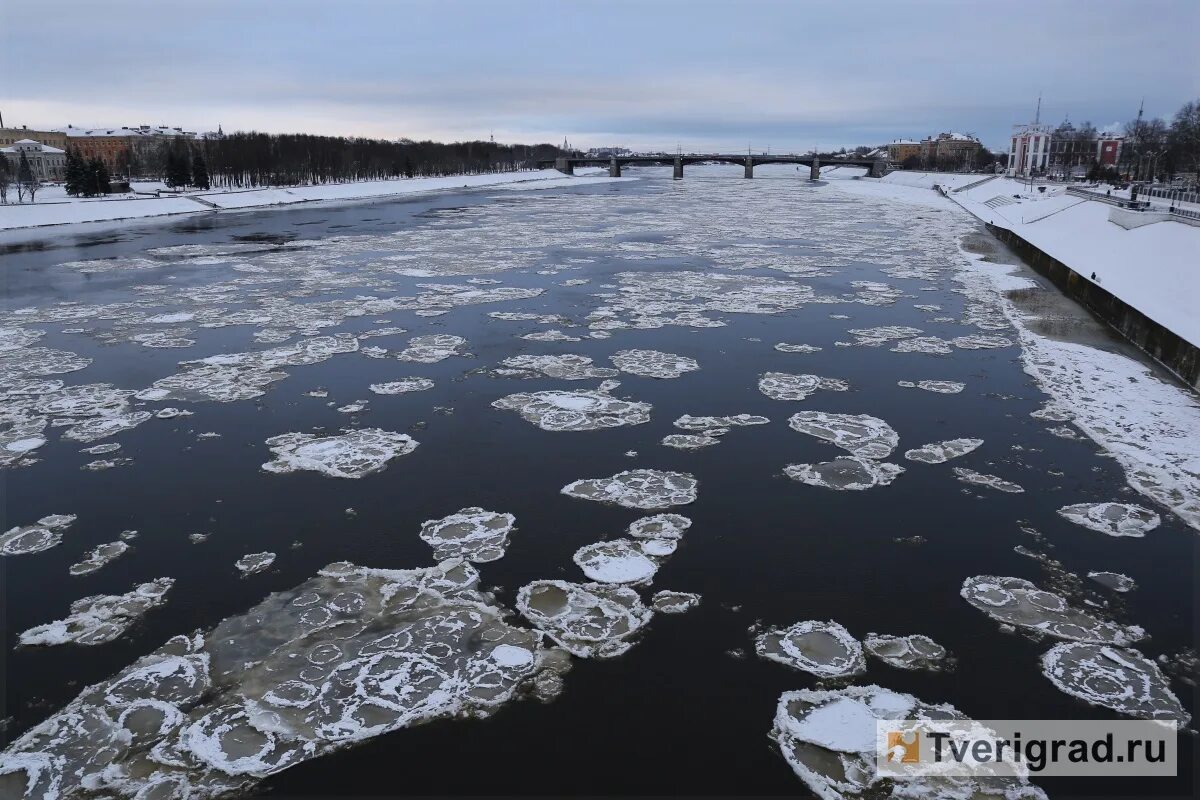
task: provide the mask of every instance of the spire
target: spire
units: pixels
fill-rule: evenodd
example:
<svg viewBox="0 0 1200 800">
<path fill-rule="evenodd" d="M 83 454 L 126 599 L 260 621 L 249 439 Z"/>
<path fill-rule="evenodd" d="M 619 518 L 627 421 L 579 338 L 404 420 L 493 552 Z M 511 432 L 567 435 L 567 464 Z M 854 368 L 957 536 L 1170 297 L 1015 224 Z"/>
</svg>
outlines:
<svg viewBox="0 0 1200 800">
<path fill-rule="evenodd" d="M 1035 115 L 1035 125 L 1040 124 L 1040 110 L 1042 97 L 1040 92 L 1037 103 L 1037 107 Z"/>
</svg>

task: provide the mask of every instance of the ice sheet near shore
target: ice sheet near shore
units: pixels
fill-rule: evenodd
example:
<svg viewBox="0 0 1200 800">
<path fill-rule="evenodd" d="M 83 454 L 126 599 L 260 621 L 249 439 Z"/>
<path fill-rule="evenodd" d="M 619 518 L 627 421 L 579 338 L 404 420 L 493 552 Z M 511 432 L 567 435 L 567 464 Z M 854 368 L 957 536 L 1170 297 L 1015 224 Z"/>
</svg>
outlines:
<svg viewBox="0 0 1200 800">
<path fill-rule="evenodd" d="M 291 590 L 273 594 L 248 612 L 226 619 L 210 631 L 176 637 L 111 678 L 87 688 L 64 709 L 18 738 L 0 757 L 0 784 L 8 794 L 30 798 L 75 797 L 96 794 L 181 800 L 246 792 L 272 773 L 385 733 L 437 719 L 486 717 L 522 695 L 553 698 L 569 665 L 565 651 L 543 646 L 537 632 L 510 625 L 492 597 L 478 590 L 478 574 L 468 564 L 453 559 L 427 569 L 375 570 L 338 562 Z"/>
</svg>

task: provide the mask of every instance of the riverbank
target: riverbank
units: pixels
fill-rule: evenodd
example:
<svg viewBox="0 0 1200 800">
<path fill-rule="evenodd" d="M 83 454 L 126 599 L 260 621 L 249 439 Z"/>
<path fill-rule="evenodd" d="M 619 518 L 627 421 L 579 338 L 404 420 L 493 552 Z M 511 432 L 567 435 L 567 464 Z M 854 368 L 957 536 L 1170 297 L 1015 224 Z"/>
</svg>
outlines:
<svg viewBox="0 0 1200 800">
<path fill-rule="evenodd" d="M 229 210 L 241 210 L 319 202 L 369 200 L 446 190 L 503 187 L 519 184 L 528 188 L 547 188 L 618 180 L 600 176 L 582 176 L 568 178 L 558 171 L 549 169 L 527 171 L 304 186 L 193 193 L 166 197 L 123 197 L 119 199 L 65 199 L 33 204 L 0 205 L 0 231 L 94 222 L 108 222 Z"/>
<path fill-rule="evenodd" d="M 1200 296 L 1200 270 L 1195 267 L 1195 253 L 1200 252 L 1200 227 L 1167 221 L 1129 228 L 1108 221 L 1114 206 L 1067 194 L 1064 187 L 1049 187 L 1046 192 L 1032 191 L 1021 182 L 1002 177 L 980 182 L 980 176 L 937 173 L 895 172 L 882 179 L 855 181 L 854 190 L 912 201 L 917 194 L 935 206 L 950 200 L 988 225 L 992 231 L 1038 271 L 1191 386 L 1200 387 L 1200 315 L 1195 314 L 1195 299 Z M 943 193 L 932 196 L 922 190 L 942 187 Z"/>
</svg>

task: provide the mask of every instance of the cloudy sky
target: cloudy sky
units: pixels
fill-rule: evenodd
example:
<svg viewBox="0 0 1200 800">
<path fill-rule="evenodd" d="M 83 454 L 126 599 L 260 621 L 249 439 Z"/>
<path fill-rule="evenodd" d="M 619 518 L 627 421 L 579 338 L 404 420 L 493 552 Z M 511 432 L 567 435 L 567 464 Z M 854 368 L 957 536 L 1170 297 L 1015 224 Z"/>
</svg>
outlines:
<svg viewBox="0 0 1200 800">
<path fill-rule="evenodd" d="M 972 132 L 994 147 L 1003 145 L 1013 123 L 1029 120 L 1041 92 L 1043 121 L 1089 120 L 1101 127 L 1133 117 L 1144 96 L 1147 114 L 1168 117 L 1184 102 L 1200 98 L 1200 2 L 1192 0 L 1011 0 L 1000 2 L 868 0 L 849 2 L 744 0 L 740 2 L 456 0 L 393 2 L 382 0 L 71 0 L 32 4 L 0 1 L 0 111 L 5 123 L 41 127 L 165 124 L 194 130 L 249 129 L 417 138 L 571 142 L 582 146 L 621 144 L 639 149 L 780 150 L 876 143 L 948 130 Z"/>
</svg>

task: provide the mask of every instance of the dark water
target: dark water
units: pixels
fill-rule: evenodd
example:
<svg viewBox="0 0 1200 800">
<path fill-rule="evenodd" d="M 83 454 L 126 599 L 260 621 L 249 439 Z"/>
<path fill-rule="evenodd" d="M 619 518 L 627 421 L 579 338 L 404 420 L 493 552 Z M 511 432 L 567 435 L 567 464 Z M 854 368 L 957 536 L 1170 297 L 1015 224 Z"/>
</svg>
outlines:
<svg viewBox="0 0 1200 800">
<path fill-rule="evenodd" d="M 572 480 L 642 467 L 693 472 L 700 482 L 698 502 L 674 509 L 695 521 L 679 550 L 661 566 L 652 588 L 699 592 L 704 602 L 686 615 L 657 617 L 635 648 L 612 660 L 577 660 L 563 694 L 551 704 L 515 702 L 488 720 L 442 721 L 383 736 L 355 748 L 301 764 L 267 780 L 259 789 L 274 796 L 496 794 L 806 794 L 766 736 L 780 692 L 815 686 L 815 678 L 754 657 L 750 626 L 833 618 L 860 638 L 868 632 L 928 634 L 957 655 L 958 670 L 947 674 L 904 672 L 873 662 L 860 680 L 954 706 L 975 718 L 1115 718 L 1059 692 L 1038 670 L 1048 645 L 1007 633 L 958 597 L 963 578 L 983 573 L 1046 581 L 1040 564 L 1012 551 L 1015 545 L 1036 546 L 1017 524 L 1039 529 L 1066 570 L 1118 570 L 1136 579 L 1139 589 L 1114 602 L 1118 620 L 1144 625 L 1152 636 L 1138 646 L 1151 658 L 1195 645 L 1196 534 L 1171 515 L 1145 539 L 1115 539 L 1072 525 L 1054 512 L 1064 504 L 1106 499 L 1151 504 L 1128 490 L 1119 465 L 1089 440 L 1061 440 L 1028 415 L 1047 398 L 1021 369 L 1018 347 L 957 351 L 946 357 L 834 346 L 850 328 L 909 324 L 946 339 L 979 331 L 959 322 L 934 322 L 911 305 L 932 302 L 958 320 L 965 306 L 947 273 L 932 281 L 888 277 L 868 258 L 835 267 L 831 277 L 798 278 L 824 295 L 853 291 L 851 280 L 880 281 L 912 294 L 891 305 L 814 305 L 781 315 L 715 314 L 727 327 L 618 330 L 608 339 L 538 343 L 516 337 L 548 326 L 489 319 L 492 310 L 564 314 L 581 323 L 618 272 L 706 267 L 704 256 L 629 258 L 622 241 L 669 242 L 692 227 L 728 224 L 708 215 L 713 203 L 739 203 L 755 191 L 777 193 L 795 222 L 774 236 L 836 252 L 838 232 L 810 219 L 836 192 L 785 173 L 742 184 L 729 173 L 675 184 L 657 179 L 564 192 L 445 195 L 420 200 L 228 215 L 87 234 L 48 234 L 44 241 L 1 249 L 8 310 L 57 302 L 107 303 L 130 299 L 137 284 L 201 285 L 238 276 L 223 266 L 168 265 L 151 271 L 82 274 L 61 262 L 135 256 L 152 247 L 244 241 L 272 242 L 419 229 L 487 204 L 491 220 L 519 233 L 552 203 L 582 203 L 573 228 L 527 242 L 533 261 L 518 269 L 487 274 L 504 285 L 547 288 L 533 300 L 463 307 L 439 317 L 385 314 L 409 335 L 363 341 L 397 350 L 410 335 L 446 333 L 467 337 L 472 356 L 424 366 L 349 354 L 295 368 L 260 399 L 230 403 L 164 403 L 194 410 L 195 416 L 149 422 L 114 438 L 135 463 L 98 473 L 78 469 L 93 458 L 54 434 L 35 465 L 4 472 L 4 529 L 58 512 L 79 515 L 59 548 L 4 561 L 6 743 L 97 682 L 179 633 L 208 628 L 342 559 L 371 567 L 407 568 L 431 564 L 430 548 L 416 536 L 422 522 L 473 505 L 514 514 L 519 527 L 503 560 L 481 566 L 483 581 L 509 607 L 520 585 L 541 578 L 583 579 L 570 557 L 582 545 L 620 535 L 637 512 L 568 498 L 558 490 Z M 611 353 L 632 346 L 695 357 L 702 369 L 668 381 L 621 374 L 617 395 L 653 404 L 649 424 L 585 432 L 547 432 L 488 404 L 510 392 L 594 387 L 596 382 L 500 379 L 470 372 L 518 353 L 580 353 L 607 367 Z M 802 409 L 876 415 L 899 431 L 902 449 L 962 435 L 986 440 L 979 450 L 945 465 L 914 464 L 890 487 L 842 493 L 792 482 L 780 473 L 784 464 L 828 461 L 841 451 L 786 427 L 787 416 Z M 275 476 L 261 471 L 269 435 L 354 424 L 412 433 L 420 448 L 362 480 L 337 480 L 309 472 Z M 72 324 L 41 324 L 44 345 L 91 356 L 95 363 L 63 380 L 141 388 L 174 371 L 178 360 L 275 346 L 254 343 L 248 325 L 195 331 L 193 348 L 157 350 L 58 332 Z M 119 594 L 161 575 L 177 579 L 168 600 L 118 641 L 95 647 L 17 648 L 19 632 L 65 615 L 72 601 L 88 594 Z M 1050 796 L 1192 796 L 1195 739 L 1184 736 L 1178 780 L 1042 781 Z M 658 444 L 687 413 L 768 415 L 771 425 L 733 429 L 716 447 L 685 453 Z M 802 372 L 846 379 L 852 392 L 819 392 L 802 403 L 775 402 L 754 388 L 765 371 Z M 141 532 L 128 554 L 91 576 L 68 577 L 67 567 L 126 528 Z M 882 235 L 904 222 L 880 218 L 877 205 L 842 195 L 838 217 Z M 963 485 L 950 470 L 956 465 L 999 475 L 1027 488 L 1018 496 Z M 434 390 L 395 396 L 373 395 L 366 385 L 409 375 L 433 378 Z M 578 232 L 610 232 L 611 251 L 589 245 L 581 270 L 536 274 L 580 253 Z M 242 579 L 232 565 L 242 554 L 265 550 L 279 553 L 269 572 Z M 897 380 L 962 380 L 964 393 L 944 395 L 897 387 Z M 417 283 L 460 283 L 471 275 L 398 279 L 398 291 L 413 295 Z M 814 355 L 776 352 L 774 342 L 804 342 L 824 348 Z M 329 407 L 369 398 L 370 408 L 353 420 Z M 368 315 L 322 332 L 360 332 L 374 327 Z M 1173 682 L 1186 708 L 1196 709 L 1194 689 Z M 317 386 L 329 388 L 327 400 L 303 395 Z M 203 545 L 187 541 L 196 531 L 212 534 Z M 728 245 L 741 241 L 732 227 L 721 234 Z M 919 534 L 921 546 L 895 542 Z M 787 276 L 756 268 L 744 274 Z"/>
</svg>

